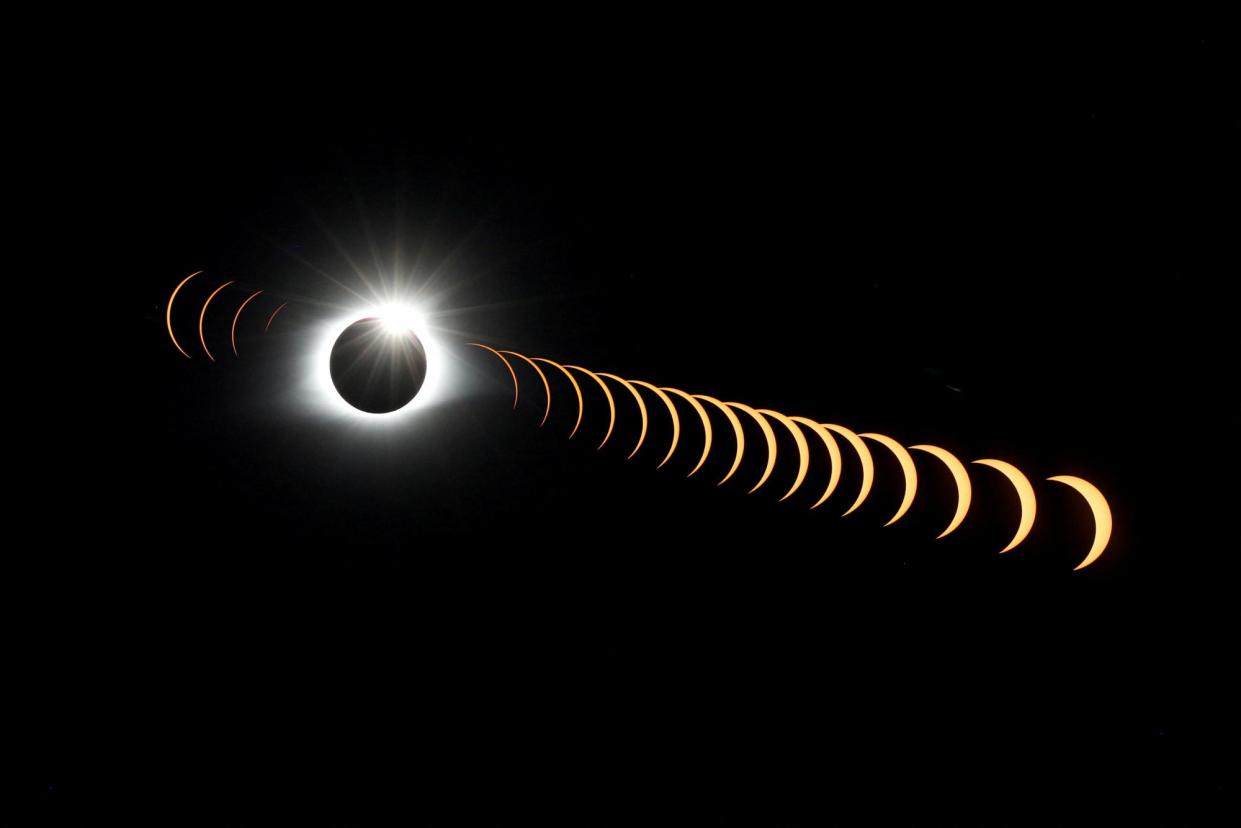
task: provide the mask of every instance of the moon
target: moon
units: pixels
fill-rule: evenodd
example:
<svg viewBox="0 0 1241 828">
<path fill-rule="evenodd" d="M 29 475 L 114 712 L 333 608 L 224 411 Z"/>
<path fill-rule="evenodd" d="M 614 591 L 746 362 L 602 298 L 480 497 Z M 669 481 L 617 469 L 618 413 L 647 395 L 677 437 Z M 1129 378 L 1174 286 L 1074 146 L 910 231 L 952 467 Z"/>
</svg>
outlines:
<svg viewBox="0 0 1241 828">
<path fill-rule="evenodd" d="M 1021 514 L 1017 531 L 1013 538 L 1005 548 L 1000 550 L 1001 554 L 1009 551 L 1016 547 L 1027 537 L 1033 526 L 1036 513 L 1036 500 L 1034 490 L 1027 477 L 1016 467 L 1004 461 L 992 459 L 980 459 L 972 462 L 993 468 L 1000 472 L 1012 483 L 1018 494 Z"/>
<path fill-rule="evenodd" d="M 204 324 L 205 316 L 208 306 L 218 293 L 228 286 L 234 283 L 236 280 L 231 280 L 217 287 L 208 297 L 204 303 L 200 312 L 199 325 L 198 329 L 201 343 L 204 350 L 211 361 L 215 361 L 206 343 L 204 333 Z"/>
<path fill-rule="evenodd" d="M 829 481 L 824 492 L 816 503 L 809 508 L 815 509 L 828 499 L 837 487 L 841 475 L 842 459 L 838 444 L 830 432 L 820 424 L 810 419 L 799 416 L 791 416 L 790 419 L 794 422 L 809 428 L 817 434 L 826 446 L 831 464 L 831 471 Z"/>
<path fill-rule="evenodd" d="M 809 451 L 806 439 L 800 428 L 786 415 L 769 409 L 760 409 L 759 413 L 766 416 L 775 418 L 787 428 L 794 438 L 799 452 L 799 467 L 797 477 L 790 488 L 780 500 L 782 502 L 787 499 L 797 491 L 804 481 L 808 471 L 809 463 Z"/>
<path fill-rule="evenodd" d="M 542 362 L 553 366 L 560 370 L 566 377 L 573 387 L 576 395 L 577 403 L 577 418 L 574 426 L 569 436 L 569 440 L 573 438 L 581 424 L 584 410 L 583 398 L 580 386 L 574 376 L 561 364 L 546 358 L 536 357 L 532 360 L 538 362 Z"/>
<path fill-rule="evenodd" d="M 894 439 L 885 435 L 876 433 L 864 433 L 858 436 L 878 442 L 888 448 L 896 457 L 901 467 L 904 479 L 904 496 L 894 516 L 884 526 L 890 526 L 904 516 L 914 501 L 917 488 L 917 473 L 912 458 L 904 447 Z"/>
<path fill-rule="evenodd" d="M 705 462 L 711 449 L 713 433 L 709 418 L 705 410 L 697 398 L 679 389 L 664 386 L 663 391 L 677 395 L 685 400 L 693 407 L 700 418 L 704 429 L 704 448 L 696 466 L 687 474 L 687 478 L 697 472 Z"/>
<path fill-rule="evenodd" d="M 606 383 L 604 383 L 600 376 L 589 370 L 583 367 L 575 365 L 566 365 L 566 369 L 577 370 L 589 376 L 599 385 L 603 392 L 607 401 L 609 408 L 609 422 L 607 431 L 602 441 L 597 448 L 597 450 L 602 449 L 609 439 L 613 431 L 616 417 L 615 401 Z"/>
<path fill-rule="evenodd" d="M 354 408 L 372 414 L 385 414 L 401 409 L 414 398 L 423 385 L 428 370 L 425 346 L 412 329 L 393 330 L 389 322 L 377 317 L 367 317 L 351 324 L 340 334 L 331 350 L 329 368 L 332 382 L 340 396 Z"/>
<path fill-rule="evenodd" d="M 763 433 L 767 444 L 768 454 L 766 467 L 763 474 L 759 480 L 747 494 L 752 494 L 765 483 L 773 471 L 776 461 L 777 446 L 774 433 L 768 420 L 754 409 L 746 404 L 728 401 L 727 405 L 747 413 L 756 421 Z"/>
<path fill-rule="evenodd" d="M 1079 477 L 1064 475 L 1047 478 L 1048 480 L 1064 484 L 1074 489 L 1085 499 L 1091 510 L 1095 521 L 1095 534 L 1093 542 L 1086 557 L 1073 571 L 1081 570 L 1098 560 L 1109 543 L 1113 525 L 1111 510 L 1105 497 L 1093 484 Z"/>
<path fill-rule="evenodd" d="M 519 389 L 519 383 L 516 373 L 508 359 L 499 351 L 486 345 L 479 343 L 468 343 L 472 346 L 487 350 L 499 358 L 504 364 L 508 370 L 512 378 L 514 386 L 514 397 L 513 408 L 516 409 L 518 403 Z"/>
<path fill-rule="evenodd" d="M 722 412 L 729 421 L 733 428 L 736 440 L 736 449 L 733 463 L 726 475 L 717 483 L 717 487 L 730 479 L 739 466 L 744 452 L 745 441 L 744 434 L 739 420 L 731 408 L 720 400 L 707 395 L 698 394 L 694 395 L 697 399 L 704 400 L 713 404 Z"/>
<path fill-rule="evenodd" d="M 230 334 L 230 340 L 235 356 L 239 356 L 236 345 L 235 336 L 236 328 L 238 320 L 242 311 L 249 302 L 264 292 L 260 290 L 250 295 L 246 300 L 242 302 L 235 314 L 232 323 Z"/>
<path fill-rule="evenodd" d="M 174 335 L 171 319 L 172 307 L 177 295 L 183 286 L 190 280 L 204 271 L 199 270 L 193 273 L 183 279 L 174 289 L 169 299 L 166 309 L 166 324 L 169 335 L 175 347 L 187 358 L 193 359 L 181 346 Z"/>
<path fill-rule="evenodd" d="M 514 356 L 523 360 L 533 368 L 544 385 L 546 398 L 545 413 L 539 425 L 542 427 L 546 422 L 550 413 L 551 396 L 550 386 L 545 375 L 540 367 L 532 360 L 524 355 L 514 351 L 505 350 L 501 353 Z"/>
<path fill-rule="evenodd" d="M 873 458 L 868 448 L 862 439 L 854 432 L 842 426 L 822 422 L 823 427 L 844 437 L 857 454 L 861 463 L 862 473 L 862 480 L 857 499 L 841 516 L 847 516 L 861 506 L 869 494 L 873 484 L 874 473 Z"/>
<path fill-rule="evenodd" d="M 644 387 L 656 394 L 664 404 L 669 412 L 671 419 L 673 432 L 670 448 L 662 461 L 658 464 L 657 468 L 662 468 L 673 455 L 680 437 L 680 421 L 676 410 L 671 400 L 663 390 L 653 384 L 639 380 L 630 380 L 634 385 Z"/>
<path fill-rule="evenodd" d="M 956 530 L 961 524 L 966 516 L 972 500 L 972 486 L 966 469 L 959 459 L 945 449 L 932 445 L 923 444 L 909 447 L 935 456 L 946 465 L 954 479 L 958 494 L 956 510 L 948 526 L 936 539 L 941 539 Z"/>
</svg>

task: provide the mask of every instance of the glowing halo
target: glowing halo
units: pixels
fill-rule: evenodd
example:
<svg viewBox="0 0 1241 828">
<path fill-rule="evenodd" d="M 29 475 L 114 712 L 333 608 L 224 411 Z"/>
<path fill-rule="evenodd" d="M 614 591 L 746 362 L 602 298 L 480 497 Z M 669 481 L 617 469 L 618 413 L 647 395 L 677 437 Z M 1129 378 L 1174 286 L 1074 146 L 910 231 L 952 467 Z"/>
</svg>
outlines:
<svg viewBox="0 0 1241 828">
<path fill-rule="evenodd" d="M 700 400 L 704 400 L 713 404 L 725 415 L 733 428 L 736 440 L 736 448 L 733 463 L 726 475 L 715 485 L 719 486 L 730 479 L 739 466 L 744 453 L 745 442 L 743 429 L 734 411 L 727 405 L 721 401 L 708 395 L 697 394 L 693 396 Z"/>
<path fill-rule="evenodd" d="M 704 429 L 704 445 L 702 453 L 696 465 L 687 475 L 688 478 L 698 471 L 705 462 L 710 452 L 712 441 L 712 428 L 706 411 L 696 397 L 679 389 L 664 386 L 663 391 L 677 395 L 690 404 L 699 416 Z"/>
<path fill-rule="evenodd" d="M 884 525 L 889 526 L 899 520 L 908 510 L 912 504 L 917 490 L 917 473 L 912 458 L 904 447 L 894 439 L 885 435 L 876 433 L 863 433 L 858 436 L 875 441 L 888 448 L 896 457 L 901 467 L 904 479 L 904 496 L 894 516 Z"/>
<path fill-rule="evenodd" d="M 597 450 L 602 449 L 609 439 L 613 431 L 616 417 L 616 413 L 615 402 L 610 390 L 599 375 L 583 367 L 575 365 L 566 365 L 566 369 L 577 370 L 589 376 L 599 385 L 603 392 L 607 401 L 609 408 L 609 422 L 607 431 Z"/>
<path fill-rule="evenodd" d="M 248 303 L 264 291 L 260 290 L 250 295 L 246 300 L 242 302 L 235 314 L 232 323 L 230 334 L 230 342 L 235 356 L 239 356 L 236 345 L 235 336 L 237 323 L 242 311 Z"/>
<path fill-rule="evenodd" d="M 569 440 L 573 438 L 581 424 L 584 410 L 583 397 L 580 386 L 574 376 L 561 364 L 549 359 L 538 357 L 533 357 L 534 362 L 542 362 L 555 367 L 561 371 L 569 381 L 573 387 L 576 395 L 577 403 L 577 418 L 574 426 L 569 436 Z"/>
<path fill-rule="evenodd" d="M 177 295 L 183 286 L 191 279 L 204 272 L 200 270 L 193 273 L 183 279 L 174 289 L 168 301 L 166 309 L 166 324 L 169 335 L 175 347 L 188 359 L 193 358 L 181 347 L 174 334 L 171 319 L 172 307 Z"/>
<path fill-rule="evenodd" d="M 933 445 L 923 444 L 909 447 L 929 454 L 941 460 L 953 476 L 958 495 L 956 511 L 947 527 L 935 539 L 941 539 L 956 530 L 964 520 L 971 504 L 972 496 L 972 486 L 966 468 L 962 462 L 948 451 Z"/>
<path fill-rule="evenodd" d="M 1020 519 L 1016 534 L 1005 548 L 1000 550 L 1001 554 L 1009 551 L 1016 547 L 1027 537 L 1033 526 L 1036 513 L 1036 502 L 1034 490 L 1027 477 L 1016 467 L 1004 461 L 992 459 L 980 459 L 972 462 L 996 469 L 1010 481 L 1018 494 L 1020 506 Z"/>
<path fill-rule="evenodd" d="M 545 390 L 546 398 L 545 413 L 539 425 L 542 427 L 546 422 L 550 413 L 551 397 L 551 393 L 550 386 L 546 377 L 542 370 L 534 361 L 522 354 L 511 350 L 501 351 L 501 353 L 518 357 L 523 360 L 533 368 L 541 380 Z"/>
<path fill-rule="evenodd" d="M 763 433 L 768 449 L 768 455 L 766 467 L 760 479 L 747 494 L 752 494 L 765 483 L 772 473 L 776 461 L 777 447 L 774 433 L 768 420 L 761 414 L 751 407 L 742 403 L 728 402 L 727 405 L 747 413 L 756 421 Z"/>
<path fill-rule="evenodd" d="M 1112 514 L 1108 502 L 1098 488 L 1088 481 L 1074 476 L 1063 475 L 1048 478 L 1048 480 L 1061 483 L 1074 489 L 1085 499 L 1092 512 L 1095 524 L 1095 535 L 1091 546 L 1085 559 L 1075 567 L 1074 571 L 1081 570 L 1098 560 L 1109 543 L 1113 526 Z"/>
<path fill-rule="evenodd" d="M 864 441 L 854 432 L 842 426 L 825 423 L 820 423 L 823 427 L 844 437 L 857 454 L 861 463 L 862 473 L 862 479 L 857 499 L 841 516 L 846 516 L 858 509 L 869 495 L 873 484 L 874 473 L 873 458 Z"/>
<path fill-rule="evenodd" d="M 817 502 L 809 508 L 815 509 L 828 499 L 835 490 L 839 482 L 842 466 L 842 459 L 838 444 L 830 431 L 820 424 L 807 418 L 799 416 L 791 416 L 790 420 L 809 428 L 817 434 L 823 442 L 828 452 L 832 467 L 828 484 Z"/>
<path fill-rule="evenodd" d="M 793 436 L 799 452 L 799 469 L 796 479 L 790 488 L 780 500 L 781 502 L 787 499 L 797 491 L 804 481 L 808 471 L 809 463 L 809 452 L 807 442 L 803 433 L 790 418 L 779 412 L 768 409 L 760 409 L 759 413 L 765 416 L 773 417 L 782 423 L 790 432 Z"/>
<path fill-rule="evenodd" d="M 481 343 L 467 343 L 472 346 L 487 350 L 499 358 L 506 366 L 512 378 L 514 386 L 514 397 L 513 408 L 516 409 L 518 404 L 519 388 L 519 383 L 516 373 L 508 359 L 499 351 Z"/>
<path fill-rule="evenodd" d="M 205 314 L 209 305 L 218 293 L 228 286 L 234 284 L 235 280 L 230 280 L 215 289 L 208 297 L 204 303 L 200 312 L 199 324 L 198 329 L 200 338 L 200 342 L 205 352 L 211 361 L 215 361 L 206 343 L 204 333 L 204 326 Z"/>
<path fill-rule="evenodd" d="M 634 385 L 644 387 L 653 392 L 663 402 L 670 414 L 672 425 L 672 436 L 670 448 L 663 459 L 655 468 L 662 468 L 673 455 L 680 437 L 680 422 L 678 414 L 671 400 L 663 390 L 653 384 L 639 380 L 630 380 Z"/>
<path fill-rule="evenodd" d="M 648 425 L 648 413 L 644 402 L 641 396 L 634 386 L 629 381 L 614 374 L 599 372 L 598 376 L 614 380 L 627 388 L 634 398 L 640 411 L 641 423 L 640 433 L 637 443 L 626 459 L 632 459 L 640 448 L 646 437 Z"/>
</svg>

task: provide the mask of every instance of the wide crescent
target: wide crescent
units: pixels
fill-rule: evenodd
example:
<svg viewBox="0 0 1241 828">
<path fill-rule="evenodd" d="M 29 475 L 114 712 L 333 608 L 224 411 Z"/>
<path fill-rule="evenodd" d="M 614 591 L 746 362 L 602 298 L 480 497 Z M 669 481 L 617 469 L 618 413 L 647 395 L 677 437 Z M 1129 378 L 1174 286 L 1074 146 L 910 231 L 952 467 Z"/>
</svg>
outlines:
<svg viewBox="0 0 1241 828">
<path fill-rule="evenodd" d="M 809 428 L 819 436 L 827 449 L 831 463 L 831 469 L 829 481 L 824 492 L 816 503 L 809 508 L 815 509 L 828 499 L 837 487 L 841 475 L 842 459 L 838 444 L 830 432 L 820 424 L 807 418 L 799 416 L 791 416 L 790 419 L 794 422 Z"/>
<path fill-rule="evenodd" d="M 1017 531 L 1013 538 L 1000 553 L 1008 552 L 1020 544 L 1029 534 L 1033 526 L 1037 508 L 1034 490 L 1027 477 L 1016 467 L 1004 461 L 992 459 L 980 459 L 972 462 L 993 468 L 1000 472 L 1012 483 L 1018 494 L 1021 514 Z"/>
<path fill-rule="evenodd" d="M 847 516 L 861 506 L 868 496 L 873 485 L 874 471 L 873 458 L 864 441 L 854 432 L 842 426 L 834 424 L 822 423 L 823 427 L 843 436 L 858 455 L 862 471 L 862 479 L 857 499 L 841 516 Z"/>
<path fill-rule="evenodd" d="M 180 345 L 174 334 L 171 319 L 172 307 L 177 295 L 184 285 L 191 279 L 204 272 L 200 270 L 193 273 L 183 279 L 174 289 L 167 304 L 166 313 L 166 323 L 169 335 L 175 347 L 187 358 L 193 359 Z"/>
<path fill-rule="evenodd" d="M 1089 482 L 1078 477 L 1064 475 L 1047 478 L 1048 480 L 1065 484 L 1077 491 L 1086 501 L 1092 511 L 1095 523 L 1095 534 L 1093 543 L 1086 557 L 1073 571 L 1081 570 L 1098 560 L 1109 543 L 1113 526 L 1113 518 L 1108 502 L 1099 489 Z"/>
<path fill-rule="evenodd" d="M 958 494 L 956 510 L 948 526 L 936 539 L 941 539 L 956 530 L 961 524 L 965 518 L 970 506 L 972 498 L 972 486 L 965 466 L 959 459 L 945 449 L 932 445 L 923 444 L 909 447 L 930 454 L 937 458 L 946 465 L 954 479 Z"/>
<path fill-rule="evenodd" d="M 663 391 L 677 395 L 685 400 L 692 406 L 700 418 L 704 429 L 704 448 L 697 464 L 689 473 L 688 478 L 698 471 L 705 462 L 709 454 L 712 442 L 712 429 L 709 418 L 705 410 L 697 398 L 679 389 L 664 386 Z"/>
<path fill-rule="evenodd" d="M 798 473 L 794 482 L 788 491 L 780 498 L 781 502 L 787 499 L 797 491 L 803 483 L 807 474 L 809 465 L 809 448 L 803 432 L 790 418 L 779 412 L 768 409 L 760 409 L 759 413 L 766 416 L 775 418 L 785 426 L 793 436 L 799 452 L 799 464 Z"/>
<path fill-rule="evenodd" d="M 860 437 L 870 439 L 887 447 L 896 457 L 901 467 L 904 479 L 904 496 L 895 514 L 884 526 L 889 526 L 904 516 L 912 504 L 917 491 L 917 473 L 912 458 L 907 450 L 894 439 L 885 435 L 876 433 L 862 433 Z"/>
<path fill-rule="evenodd" d="M 672 426 L 672 438 L 670 447 L 666 455 L 656 468 L 662 468 L 673 455 L 680 437 L 680 422 L 678 414 L 671 400 L 662 389 L 650 383 L 639 380 L 630 380 L 634 385 L 646 388 L 654 393 L 663 402 L 670 414 Z"/>
</svg>

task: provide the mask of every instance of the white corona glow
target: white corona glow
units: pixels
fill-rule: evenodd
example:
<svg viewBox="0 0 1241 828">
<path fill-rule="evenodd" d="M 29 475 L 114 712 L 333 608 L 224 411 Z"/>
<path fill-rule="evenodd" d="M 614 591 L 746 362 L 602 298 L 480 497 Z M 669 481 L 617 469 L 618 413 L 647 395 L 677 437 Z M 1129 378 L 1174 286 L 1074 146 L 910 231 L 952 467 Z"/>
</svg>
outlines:
<svg viewBox="0 0 1241 828">
<path fill-rule="evenodd" d="M 310 397 L 315 410 L 323 414 L 344 418 L 365 425 L 385 425 L 403 423 L 417 411 L 433 406 L 445 398 L 447 389 L 446 352 L 429 321 L 429 315 L 420 309 L 408 304 L 390 303 L 359 308 L 347 314 L 336 316 L 323 326 L 311 350 L 311 363 L 308 367 Z M 332 380 L 330 370 L 330 356 L 337 339 L 351 324 L 367 318 L 379 318 L 386 329 L 395 333 L 413 332 L 425 348 L 427 365 L 426 374 L 422 387 L 410 402 L 395 411 L 380 413 L 364 412 L 350 405 L 338 392 Z"/>
</svg>

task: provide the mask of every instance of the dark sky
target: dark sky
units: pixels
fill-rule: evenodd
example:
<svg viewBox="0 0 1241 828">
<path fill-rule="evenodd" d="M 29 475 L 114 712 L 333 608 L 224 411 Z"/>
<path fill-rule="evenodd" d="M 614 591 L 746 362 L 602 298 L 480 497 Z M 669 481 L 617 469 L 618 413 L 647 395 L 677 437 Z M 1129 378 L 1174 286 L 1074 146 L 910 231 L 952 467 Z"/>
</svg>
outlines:
<svg viewBox="0 0 1241 828">
<path fill-rule="evenodd" d="M 90 426 L 62 412 L 45 422 L 67 436 L 30 478 L 36 534 L 15 605 L 22 611 L 12 675 L 23 688 L 23 786 L 38 815 L 241 820 L 277 807 L 340 817 L 595 822 L 660 815 L 706 822 L 867 818 L 998 822 L 1132 811 L 1177 822 L 1217 817 L 1236 800 L 1235 623 L 1225 466 L 1236 460 L 1233 340 L 1239 93 L 1234 51 L 1208 36 L 1118 37 L 748 38 L 701 35 L 550 52 L 532 45 L 478 59 L 485 45 L 462 43 L 455 63 L 322 51 L 239 65 L 222 45 L 185 75 L 153 57 L 107 81 L 86 80 L 73 143 L 75 214 L 111 293 L 83 313 L 106 318 L 109 345 L 76 361 Z M 472 339 L 694 391 L 1018 463 L 1034 478 L 1079 473 L 1106 491 L 1117 521 L 1112 545 L 1097 566 L 1072 574 L 1090 541 L 1083 503 L 1042 483 L 1036 532 L 1018 551 L 997 556 L 1017 520 L 1011 490 L 974 467 L 975 507 L 958 536 L 936 542 L 952 503 L 932 474 L 906 520 L 881 528 L 900 497 L 891 460 L 879 452 L 876 491 L 862 511 L 841 519 L 853 481 L 816 513 L 773 496 L 792 479 L 783 464 L 766 493 L 712 485 L 722 467 L 685 481 L 690 447 L 663 471 L 652 448 L 627 463 L 633 416 L 602 453 L 598 407 L 572 443 L 567 395 L 540 431 L 541 396 L 528 376 L 521 408 L 511 411 L 503 366 L 463 345 Z M 313 339 L 363 285 L 354 268 L 433 295 L 461 389 L 398 429 L 363 431 L 319 412 L 302 389 Z M 242 330 L 239 358 L 184 360 L 162 329 L 168 291 L 200 268 L 213 284 L 236 278 L 231 307 L 256 288 L 292 301 L 269 336 Z M 195 283 L 178 330 L 189 343 L 207 282 Z M 668 439 L 652 408 L 652 446 Z"/>
</svg>

